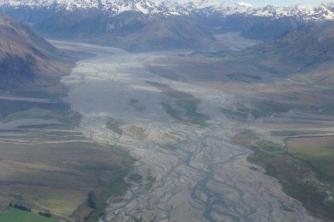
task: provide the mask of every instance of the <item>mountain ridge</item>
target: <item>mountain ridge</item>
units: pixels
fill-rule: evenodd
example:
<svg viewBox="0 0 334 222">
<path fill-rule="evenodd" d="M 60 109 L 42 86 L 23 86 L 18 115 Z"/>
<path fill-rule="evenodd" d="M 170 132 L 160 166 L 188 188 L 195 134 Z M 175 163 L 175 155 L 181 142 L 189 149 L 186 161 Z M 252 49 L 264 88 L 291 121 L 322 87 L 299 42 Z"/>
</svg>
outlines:
<svg viewBox="0 0 334 222">
<path fill-rule="evenodd" d="M 6 16 L 0 16 L 0 91 L 24 91 L 24 88 L 36 89 L 45 84 L 53 84 L 53 80 L 60 78 L 61 74 L 65 74 L 70 66 L 70 63 L 65 61 L 63 52 L 57 49 L 29 28 L 29 27 L 16 22 Z"/>
<path fill-rule="evenodd" d="M 221 45 L 217 36 L 223 33 L 232 32 L 240 33 L 242 37 L 263 41 L 269 41 L 277 39 L 289 32 L 301 26 L 325 23 L 334 21 L 334 3 L 323 4 L 312 8 L 298 5 L 293 7 L 283 7 L 267 6 L 260 8 L 243 3 L 233 5 L 220 2 L 219 0 L 186 0 L 179 2 L 171 0 L 71 0 L 0 0 L 0 12 L 7 14 L 20 22 L 28 23 L 34 29 L 46 37 L 64 40 L 79 41 L 122 48 L 131 51 L 152 51 L 170 49 L 204 49 L 213 48 L 217 50 L 216 46 Z"/>
<path fill-rule="evenodd" d="M 117 15 L 129 11 L 134 11 L 150 15 L 158 14 L 168 16 L 181 16 L 199 13 L 218 13 L 223 16 L 228 16 L 238 14 L 242 14 L 251 16 L 268 17 L 278 18 L 287 17 L 295 17 L 307 20 L 334 20 L 334 3 L 328 3 L 313 7 L 309 7 L 301 5 L 297 5 L 290 7 L 281 7 L 270 5 L 262 7 L 256 7 L 243 3 L 229 4 L 215 0 L 203 0 L 189 1 L 187 0 L 179 2 L 171 0 L 160 0 L 156 1 L 150 0 L 24 0 L 20 1 L 16 0 L 0 0 L 0 7 L 11 7 L 50 8 L 56 8 L 59 10 L 66 10 L 70 11 L 83 9 L 85 10 L 90 9 L 101 10 L 112 15 Z"/>
</svg>

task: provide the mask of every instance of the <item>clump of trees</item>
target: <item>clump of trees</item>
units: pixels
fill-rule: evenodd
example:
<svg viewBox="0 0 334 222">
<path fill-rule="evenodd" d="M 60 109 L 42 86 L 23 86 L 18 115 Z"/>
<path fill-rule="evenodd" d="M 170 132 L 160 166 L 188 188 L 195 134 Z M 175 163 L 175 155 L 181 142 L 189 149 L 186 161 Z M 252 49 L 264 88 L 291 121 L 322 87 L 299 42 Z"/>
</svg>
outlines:
<svg viewBox="0 0 334 222">
<path fill-rule="evenodd" d="M 31 208 L 21 203 L 11 203 L 10 202 L 9 207 L 24 211 L 29 212 L 33 212 Z M 47 210 L 43 210 L 38 212 L 38 214 L 41 216 L 51 218 L 52 216 L 51 212 Z"/>
<path fill-rule="evenodd" d="M 11 203 L 8 205 L 13 208 L 17 208 L 16 209 L 28 212 L 32 212 L 31 208 L 26 206 L 22 204 L 16 203 L 15 204 Z"/>
<path fill-rule="evenodd" d="M 41 216 L 42 216 L 50 218 L 52 217 L 52 215 L 49 211 L 45 210 L 46 211 L 41 211 L 37 213 Z"/>
</svg>

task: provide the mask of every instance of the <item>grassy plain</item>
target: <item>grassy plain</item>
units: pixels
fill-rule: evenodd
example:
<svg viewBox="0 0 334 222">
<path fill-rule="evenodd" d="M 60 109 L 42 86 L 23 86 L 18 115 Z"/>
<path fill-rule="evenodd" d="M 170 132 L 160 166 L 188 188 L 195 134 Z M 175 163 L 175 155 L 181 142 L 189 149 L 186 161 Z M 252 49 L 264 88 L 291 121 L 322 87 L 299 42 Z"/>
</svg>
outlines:
<svg viewBox="0 0 334 222">
<path fill-rule="evenodd" d="M 238 144 L 248 147 L 253 150 L 253 154 L 248 157 L 249 161 L 261 166 L 265 169 L 267 174 L 272 176 L 278 178 L 282 185 L 285 192 L 303 203 L 306 208 L 316 216 L 329 221 L 333 220 L 334 216 L 333 212 L 334 202 L 334 191 L 333 187 L 334 181 L 332 176 L 333 170 L 334 156 L 331 148 L 333 140 L 333 137 L 319 137 L 318 139 L 310 138 L 294 138 L 288 139 L 287 146 L 282 143 L 277 143 L 263 139 L 253 131 L 248 130 L 240 133 L 233 137 L 233 141 Z M 324 145 L 318 145 L 322 143 Z"/>
<path fill-rule="evenodd" d="M 291 154 L 310 163 L 318 172 L 322 176 L 326 178 L 334 179 L 334 136 L 314 136 L 310 137 L 287 138 L 287 145 Z"/>
<path fill-rule="evenodd" d="M 47 210 L 60 217 L 69 218 L 76 218 L 80 221 L 89 216 L 96 219 L 97 214 L 101 215 L 101 211 L 106 199 L 110 196 L 119 194 L 124 191 L 125 185 L 123 179 L 131 165 L 132 159 L 128 157 L 126 153 L 115 147 L 111 147 L 101 146 L 93 143 L 73 142 L 57 143 L 35 145 L 21 145 L 0 143 L 0 154 L 2 158 L 0 162 L 1 169 L 0 178 L 0 196 L 3 208 L 11 202 L 18 202 L 37 210 Z M 92 207 L 87 205 L 87 199 L 92 191 L 95 196 L 96 207 Z M 82 205 L 87 206 L 89 209 L 82 207 Z"/>
<path fill-rule="evenodd" d="M 55 218 L 49 218 L 33 213 L 20 210 L 12 208 L 9 208 L 2 212 L 0 212 L 0 222 L 59 222 L 59 220 Z"/>
</svg>

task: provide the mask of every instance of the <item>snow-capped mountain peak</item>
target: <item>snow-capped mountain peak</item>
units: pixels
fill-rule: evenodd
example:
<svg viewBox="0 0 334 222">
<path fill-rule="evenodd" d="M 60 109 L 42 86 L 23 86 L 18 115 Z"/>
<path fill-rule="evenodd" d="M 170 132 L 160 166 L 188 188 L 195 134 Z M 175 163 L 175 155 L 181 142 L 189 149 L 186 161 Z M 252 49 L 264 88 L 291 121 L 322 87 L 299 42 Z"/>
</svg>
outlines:
<svg viewBox="0 0 334 222">
<path fill-rule="evenodd" d="M 317 7 L 312 8 L 300 5 L 297 5 L 293 7 L 278 7 L 270 5 L 263 7 L 255 7 L 243 1 L 231 5 L 218 0 L 0 0 L 0 6 L 11 7 L 20 7 L 22 6 L 35 8 L 50 7 L 56 7 L 67 10 L 86 9 L 90 9 L 92 8 L 99 9 L 112 14 L 119 14 L 128 11 L 136 11 L 145 14 L 181 15 L 188 15 L 192 13 L 207 10 L 218 12 L 226 16 L 234 14 L 243 14 L 255 16 L 276 17 L 298 17 L 307 20 L 334 20 L 334 3 L 323 4 Z"/>
<path fill-rule="evenodd" d="M 241 2 L 236 3 L 236 5 L 238 5 L 242 7 L 253 7 L 253 5 L 249 3 L 241 1 Z"/>
</svg>

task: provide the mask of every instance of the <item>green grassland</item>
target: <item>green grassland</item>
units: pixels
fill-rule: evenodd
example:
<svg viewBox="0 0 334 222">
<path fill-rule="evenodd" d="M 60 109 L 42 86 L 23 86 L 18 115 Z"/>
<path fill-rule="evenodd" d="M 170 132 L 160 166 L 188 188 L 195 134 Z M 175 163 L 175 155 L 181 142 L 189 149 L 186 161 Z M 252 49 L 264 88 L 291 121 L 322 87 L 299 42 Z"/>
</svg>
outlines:
<svg viewBox="0 0 334 222">
<path fill-rule="evenodd" d="M 30 212 L 20 210 L 13 208 L 9 208 L 4 211 L 5 212 L 0 212 L 0 222 L 59 222 L 59 220 L 55 218 L 49 218 Z"/>
<path fill-rule="evenodd" d="M 318 172 L 323 178 L 334 179 L 334 136 L 314 136 L 312 137 L 307 137 L 291 138 L 287 139 L 287 143 L 290 153 L 295 156 L 310 163 Z"/>
<path fill-rule="evenodd" d="M 0 143 L 0 210 L 4 210 L 0 217 L 0 221 L 13 222 L 17 221 L 24 222 L 52 222 L 58 220 L 41 217 L 37 214 L 22 212 L 12 209 L 6 209 L 10 203 L 18 203 L 29 208 L 34 212 L 47 211 L 55 218 L 60 218 L 65 221 L 95 222 L 104 212 L 107 199 L 112 196 L 121 195 L 127 188 L 123 179 L 128 173 L 133 161 L 131 157 L 119 147 L 99 145 L 89 141 L 80 133 L 73 130 L 80 123 L 81 115 L 72 111 L 70 105 L 56 98 L 47 103 L 19 101 L 0 101 L 0 121 L 7 124 L 14 121 L 29 119 L 49 120 L 60 124 L 33 125 L 21 126 L 17 128 L 18 135 L 13 135 L 10 139 L 22 139 L 28 141 L 40 140 L 44 142 L 35 144 L 25 143 Z M 106 125 L 117 133 L 122 134 L 121 122 L 111 121 Z M 0 137 L 6 139 L 6 133 Z"/>
<path fill-rule="evenodd" d="M 248 147 L 253 150 L 253 154 L 248 157 L 249 161 L 263 167 L 268 175 L 278 178 L 283 187 L 283 190 L 289 195 L 301 201 L 310 212 L 317 217 L 330 221 L 334 220 L 334 213 L 333 209 L 334 205 L 333 170 L 334 157 L 332 147 L 328 146 L 316 146 L 317 141 L 311 140 L 315 144 L 302 145 L 308 143 L 308 141 L 298 141 L 288 142 L 287 145 L 275 143 L 267 140 L 261 139 L 257 134 L 250 130 L 246 130 L 234 136 L 233 141 L 238 144 Z"/>
<path fill-rule="evenodd" d="M 10 144 L 0 143 L 0 154 L 2 158 L 0 161 L 0 190 L 1 208 L 3 209 L 11 203 L 20 203 L 36 211 L 46 210 L 56 217 L 63 218 L 69 221 L 74 219 L 77 221 L 95 221 L 102 215 L 107 198 L 111 196 L 121 195 L 127 187 L 123 179 L 128 173 L 133 161 L 126 152 L 117 147 L 109 146 L 103 146 L 92 143 L 82 142 L 66 142 L 35 145 L 19 144 Z M 94 193 L 94 198 L 90 195 Z"/>
</svg>

